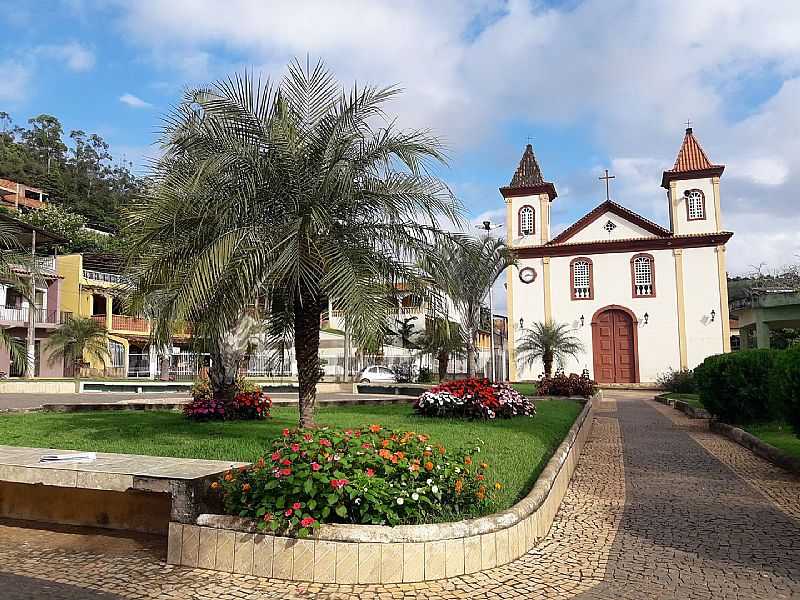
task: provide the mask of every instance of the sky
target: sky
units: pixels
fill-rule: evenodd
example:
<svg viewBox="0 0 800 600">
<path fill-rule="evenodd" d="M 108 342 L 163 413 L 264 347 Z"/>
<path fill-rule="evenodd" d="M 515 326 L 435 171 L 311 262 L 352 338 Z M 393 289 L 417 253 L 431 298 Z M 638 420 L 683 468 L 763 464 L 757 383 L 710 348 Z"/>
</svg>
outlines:
<svg viewBox="0 0 800 600">
<path fill-rule="evenodd" d="M 99 133 L 109 142 L 115 157 L 134 162 L 136 172 L 144 174 L 163 115 L 189 89 L 246 69 L 277 80 L 293 57 L 324 60 L 346 87 L 356 82 L 400 86 L 405 92 L 387 108 L 404 128 L 430 128 L 447 144 L 449 161 L 442 175 L 476 223 L 486 218 L 502 223 L 505 209 L 498 188 L 509 183 L 527 142 L 532 144 L 544 174 L 559 190 L 552 210 L 553 236 L 605 199 L 605 187 L 598 177 L 606 167 L 613 173 L 612 199 L 668 227 L 666 195 L 660 186 L 661 172 L 673 165 L 688 119 L 711 161 L 727 165 L 721 184 L 723 227 L 736 233 L 728 245 L 728 272 L 740 275 L 762 264 L 771 269 L 800 260 L 800 34 L 800 3 L 796 0 L 625 0 L 501 1 L 487 0 L 387 1 L 145 0 L 0 0 L 0 111 L 8 111 L 17 123 L 44 112 L 60 117 L 66 128 Z"/>
</svg>

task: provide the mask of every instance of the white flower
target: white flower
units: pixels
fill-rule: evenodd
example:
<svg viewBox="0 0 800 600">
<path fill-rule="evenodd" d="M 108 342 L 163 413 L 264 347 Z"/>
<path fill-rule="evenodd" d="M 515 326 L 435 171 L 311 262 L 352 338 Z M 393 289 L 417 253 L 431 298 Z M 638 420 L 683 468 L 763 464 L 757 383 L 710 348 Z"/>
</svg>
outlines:
<svg viewBox="0 0 800 600">
<path fill-rule="evenodd" d="M 457 474 L 461 472 L 460 468 L 455 468 L 455 471 Z"/>
<path fill-rule="evenodd" d="M 439 490 L 438 487 L 439 486 L 434 485 L 431 487 L 431 491 L 435 494 L 437 494 Z"/>
<path fill-rule="evenodd" d="M 431 485 L 433 482 L 433 480 L 429 478 L 430 479 L 427 479 L 426 483 L 428 484 L 426 485 Z"/>
<path fill-rule="evenodd" d="M 417 501 L 419 498 L 419 494 L 415 492 L 411 496 L 412 500 Z"/>
<path fill-rule="evenodd" d="M 397 504 L 399 505 L 403 505 L 404 501 L 405 500 L 401 497 L 398 497 L 396 500 Z"/>
<path fill-rule="evenodd" d="M 356 498 L 354 502 L 356 505 L 360 505 L 361 501 L 361 499 L 360 498 Z"/>
</svg>

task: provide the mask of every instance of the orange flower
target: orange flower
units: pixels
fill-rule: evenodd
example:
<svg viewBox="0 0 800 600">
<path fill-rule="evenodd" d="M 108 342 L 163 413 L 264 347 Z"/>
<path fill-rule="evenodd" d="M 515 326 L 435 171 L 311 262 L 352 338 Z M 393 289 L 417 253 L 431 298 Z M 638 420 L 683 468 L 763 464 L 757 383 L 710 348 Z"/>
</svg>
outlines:
<svg viewBox="0 0 800 600">
<path fill-rule="evenodd" d="M 396 452 L 396 457 L 397 455 L 398 459 L 402 459 L 405 458 L 405 453 L 401 451 L 397 451 L 399 452 Z"/>
<path fill-rule="evenodd" d="M 486 490 L 484 486 L 480 486 L 480 487 L 476 493 L 476 495 L 479 500 L 483 500 L 485 498 L 486 494 Z"/>
<path fill-rule="evenodd" d="M 467 465 L 471 465 L 472 463 L 473 462 L 471 457 L 470 456 L 466 456 L 464 460 L 464 463 Z"/>
<path fill-rule="evenodd" d="M 379 455 L 381 458 L 388 459 L 391 457 L 391 452 L 386 449 L 382 449 L 379 451 Z"/>
<path fill-rule="evenodd" d="M 420 435 L 417 436 L 417 438 L 420 443 L 424 443 L 428 441 L 428 437 L 429 436 L 420 434 Z"/>
<path fill-rule="evenodd" d="M 456 494 L 460 494 L 463 488 L 463 481 L 462 479 L 458 479 L 455 483 L 455 488 Z"/>
<path fill-rule="evenodd" d="M 220 486 L 219 482 L 215 481 L 211 483 L 211 489 L 218 489 Z"/>
<path fill-rule="evenodd" d="M 381 442 L 381 446 L 384 448 L 388 448 L 390 444 L 391 443 L 389 439 L 385 439 Z"/>
<path fill-rule="evenodd" d="M 425 456 L 428 457 L 432 455 L 431 451 L 427 451 L 427 450 L 423 452 L 424 457 Z"/>
<path fill-rule="evenodd" d="M 482 474 L 478 474 L 476 477 L 477 480 L 479 481 L 483 481 L 485 478 L 486 477 Z"/>
<path fill-rule="evenodd" d="M 424 464 L 424 468 L 428 471 L 429 471 L 433 470 L 434 466 L 432 462 L 428 461 Z"/>
<path fill-rule="evenodd" d="M 243 483 L 242 490 L 244 492 L 248 492 L 251 490 L 251 486 L 249 483 L 245 483 L 244 485 Z"/>
<path fill-rule="evenodd" d="M 224 477 L 225 481 L 231 481 L 233 478 L 232 474 L 229 472 L 227 472 Z"/>
<path fill-rule="evenodd" d="M 381 426 L 376 424 L 373 424 L 369 426 L 369 431 L 373 433 L 377 433 L 381 431 L 382 427 Z"/>
<path fill-rule="evenodd" d="M 485 470 L 486 468 L 487 470 L 489 465 L 486 463 L 484 462 L 480 464 L 480 467 Z"/>
<path fill-rule="evenodd" d="M 419 465 L 417 464 L 411 464 L 409 468 L 411 472 L 415 472 L 419 471 Z"/>
<path fill-rule="evenodd" d="M 441 446 L 439 446 L 438 449 L 440 454 L 443 455 L 444 455 L 446 451 L 445 447 Z"/>
</svg>

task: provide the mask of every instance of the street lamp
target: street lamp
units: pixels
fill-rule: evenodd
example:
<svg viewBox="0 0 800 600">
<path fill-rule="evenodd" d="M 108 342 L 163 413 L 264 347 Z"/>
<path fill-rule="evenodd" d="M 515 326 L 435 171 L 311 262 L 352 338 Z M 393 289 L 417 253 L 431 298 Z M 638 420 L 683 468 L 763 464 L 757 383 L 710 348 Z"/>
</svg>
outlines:
<svg viewBox="0 0 800 600">
<path fill-rule="evenodd" d="M 489 305 L 490 317 L 489 321 L 490 339 L 490 377 L 491 381 L 495 381 L 495 358 L 494 335 L 493 304 L 493 297 L 492 290 L 494 282 L 493 281 L 489 288 Z M 481 225 L 475 227 L 486 231 L 487 239 L 492 230 L 501 228 L 504 225 L 500 224 L 492 225 L 491 221 L 487 220 L 484 220 Z"/>
</svg>

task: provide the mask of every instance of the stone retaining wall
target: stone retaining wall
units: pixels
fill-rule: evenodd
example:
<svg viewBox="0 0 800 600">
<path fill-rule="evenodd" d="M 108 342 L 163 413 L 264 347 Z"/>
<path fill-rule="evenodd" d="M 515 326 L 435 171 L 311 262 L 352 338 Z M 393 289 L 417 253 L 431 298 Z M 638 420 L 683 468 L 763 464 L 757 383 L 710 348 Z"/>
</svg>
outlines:
<svg viewBox="0 0 800 600">
<path fill-rule="evenodd" d="M 714 432 L 725 436 L 743 446 L 764 459 L 789 471 L 800 474 L 800 460 L 773 446 L 765 442 L 753 435 L 737 427 L 716 421 L 710 421 L 710 430 Z"/>
<path fill-rule="evenodd" d="M 365 525 L 323 525 L 314 538 L 296 539 L 256 533 L 255 521 L 220 515 L 200 515 L 195 526 L 170 522 L 167 563 L 288 580 L 346 584 L 365 583 L 419 582 L 473 573 L 508 563 L 522 556 L 547 534 L 563 498 L 585 442 L 591 431 L 594 408 L 590 399 L 564 440 L 548 463 L 530 493 L 509 510 L 485 517 L 453 523 L 389 527 Z"/>
</svg>

